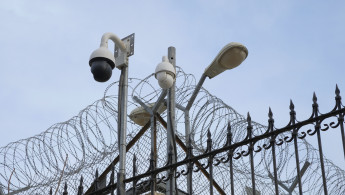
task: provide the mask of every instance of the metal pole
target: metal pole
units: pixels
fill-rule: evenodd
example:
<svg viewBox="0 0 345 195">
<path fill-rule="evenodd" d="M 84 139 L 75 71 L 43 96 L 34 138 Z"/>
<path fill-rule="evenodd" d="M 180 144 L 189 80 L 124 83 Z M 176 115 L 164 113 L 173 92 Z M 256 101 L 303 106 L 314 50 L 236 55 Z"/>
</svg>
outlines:
<svg viewBox="0 0 345 195">
<path fill-rule="evenodd" d="M 156 161 L 157 163 L 156 157 L 157 159 L 156 139 L 156 122 L 155 115 L 151 115 L 150 121 L 151 125 L 151 166 L 150 170 L 152 171 L 155 170 L 156 166 Z M 151 176 L 151 195 L 154 195 L 156 190 L 156 176 L 157 175 L 153 174 Z"/>
<path fill-rule="evenodd" d="M 126 139 L 127 117 L 127 106 L 128 84 L 128 67 L 124 65 L 121 70 L 120 82 L 121 82 L 119 87 L 120 95 L 119 101 L 120 109 L 118 115 L 118 121 L 120 124 L 120 128 L 118 132 L 119 136 L 119 169 L 117 177 L 117 194 L 120 195 L 125 195 L 125 183 L 123 182 L 125 178 L 126 146 Z"/>
<path fill-rule="evenodd" d="M 191 137 L 190 126 L 190 118 L 189 111 L 195 100 L 207 76 L 204 74 L 203 74 L 200 79 L 197 85 L 196 86 L 194 91 L 190 99 L 187 104 L 186 108 L 184 109 L 185 123 L 185 129 L 186 145 L 193 144 L 188 142 L 192 140 L 187 138 Z M 188 174 L 187 181 L 187 185 L 188 193 L 191 194 L 192 194 L 192 174 L 191 170 Z"/>
<path fill-rule="evenodd" d="M 167 154 L 169 154 L 169 146 L 173 145 L 172 152 L 172 163 L 175 163 L 177 159 L 176 158 L 176 148 L 175 133 L 176 129 L 175 116 L 175 88 L 176 84 L 175 81 L 173 85 L 169 90 L 168 88 L 167 107 Z M 176 186 L 175 171 L 172 175 L 171 179 L 167 182 L 166 193 L 168 195 L 175 195 L 176 193 Z M 176 58 L 175 60 L 176 53 L 176 49 L 173 47 L 169 47 L 168 50 L 168 58 L 170 63 L 176 68 Z"/>
<path fill-rule="evenodd" d="M 197 85 L 196 86 L 194 91 L 189 101 L 188 102 L 187 107 L 186 105 L 186 110 L 189 111 L 196 98 L 196 97 L 198 94 L 207 76 L 204 74 L 203 74 L 200 79 Z"/>
<path fill-rule="evenodd" d="M 185 110 L 184 112 L 185 120 L 185 133 L 186 145 L 188 146 L 192 146 L 192 140 L 190 132 L 190 121 L 189 110 Z M 188 194 L 191 195 L 192 195 L 192 177 L 193 165 L 191 164 L 189 168 L 189 170 L 187 178 L 187 184 Z M 192 157 L 191 155 L 190 158 Z"/>
</svg>

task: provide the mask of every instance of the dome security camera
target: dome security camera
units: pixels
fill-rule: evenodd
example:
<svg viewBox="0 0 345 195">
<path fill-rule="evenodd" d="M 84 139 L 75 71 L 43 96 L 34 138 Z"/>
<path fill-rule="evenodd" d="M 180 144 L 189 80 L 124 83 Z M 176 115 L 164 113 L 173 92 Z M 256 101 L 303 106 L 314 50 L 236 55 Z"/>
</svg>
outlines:
<svg viewBox="0 0 345 195">
<path fill-rule="evenodd" d="M 163 56 L 162 62 L 158 64 L 155 70 L 155 78 L 157 79 L 159 84 L 161 88 L 166 89 L 171 88 L 175 80 L 176 75 L 176 71 L 174 67 L 170 62 L 169 64 L 168 58 L 165 56 Z"/>
<path fill-rule="evenodd" d="M 134 51 L 134 33 L 128 36 L 121 40 L 114 34 L 109 32 L 103 34 L 101 41 L 100 47 L 93 52 L 90 57 L 89 62 L 94 79 L 99 82 L 105 82 L 109 80 L 112 74 L 112 70 L 116 67 L 120 69 L 123 67 L 128 65 L 128 56 L 133 55 Z M 108 40 L 112 40 L 115 44 L 115 53 L 113 54 L 108 48 Z M 116 65 L 115 62 L 115 57 L 116 59 Z"/>
<path fill-rule="evenodd" d="M 105 82 L 109 80 L 112 74 L 112 70 L 114 69 L 115 65 L 115 59 L 112 53 L 105 47 L 101 46 L 101 47 L 93 52 L 90 57 L 89 64 L 91 68 L 91 71 L 95 80 L 99 82 Z"/>
</svg>

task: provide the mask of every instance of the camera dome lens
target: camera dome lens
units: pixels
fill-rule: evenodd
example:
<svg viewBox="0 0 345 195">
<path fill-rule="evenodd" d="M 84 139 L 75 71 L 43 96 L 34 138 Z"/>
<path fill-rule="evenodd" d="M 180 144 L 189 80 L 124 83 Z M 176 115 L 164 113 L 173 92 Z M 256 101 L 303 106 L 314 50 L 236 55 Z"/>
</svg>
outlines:
<svg viewBox="0 0 345 195">
<path fill-rule="evenodd" d="M 99 82 L 105 82 L 109 80 L 112 74 L 112 70 L 111 66 L 107 61 L 103 60 L 95 60 L 91 65 L 91 71 L 95 80 Z"/>
</svg>

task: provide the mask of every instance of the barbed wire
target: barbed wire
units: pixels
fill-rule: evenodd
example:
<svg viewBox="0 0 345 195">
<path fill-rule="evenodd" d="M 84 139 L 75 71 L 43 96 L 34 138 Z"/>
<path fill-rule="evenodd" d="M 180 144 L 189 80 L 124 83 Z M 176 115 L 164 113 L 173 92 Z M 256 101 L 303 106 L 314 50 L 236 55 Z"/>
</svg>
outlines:
<svg viewBox="0 0 345 195">
<path fill-rule="evenodd" d="M 117 123 L 117 95 L 112 95 L 117 93 L 118 82 L 114 82 L 107 87 L 103 98 L 80 111 L 78 115 L 65 122 L 54 124 L 45 131 L 35 136 L 10 143 L 0 149 L 0 188 L 6 189 L 8 183 L 13 170 L 15 170 L 10 182 L 10 194 L 47 194 L 50 188 L 56 188 L 67 154 L 68 158 L 62 180 L 68 183 L 70 193 L 76 193 L 80 175 L 84 177 L 84 186 L 88 188 L 94 179 L 95 169 L 102 171 L 118 156 Z M 232 129 L 234 142 L 238 142 L 244 139 L 246 135 L 247 120 L 220 99 L 212 95 L 206 89 L 202 88 L 195 101 L 190 112 L 192 143 L 195 154 L 200 154 L 206 151 L 207 130 L 211 130 L 213 142 L 213 148 L 220 148 L 226 144 L 227 125 L 230 121 Z M 310 163 L 302 178 L 303 191 L 313 194 L 322 194 L 322 183 L 318 151 L 305 140 L 298 140 L 300 152 L 300 162 Z M 133 100 L 134 95 L 147 104 L 154 103 L 162 92 L 152 74 L 143 79 L 130 78 L 128 85 L 129 93 L 128 112 L 141 106 Z M 265 150 L 255 154 L 255 173 L 257 189 L 263 194 L 274 194 L 274 186 L 271 177 L 272 158 L 270 150 Z M 284 143 L 280 147 L 276 147 L 276 153 L 278 176 L 278 180 L 288 186 L 296 179 L 295 157 L 291 143 Z M 138 174 L 146 172 L 149 168 L 151 141 L 151 135 L 148 130 L 127 153 L 126 165 L 131 165 L 133 154 L 137 155 Z M 193 75 L 184 73 L 181 68 L 177 67 L 176 92 L 176 103 L 185 106 L 190 98 L 196 86 L 196 81 Z M 234 161 L 234 177 L 236 194 L 244 194 L 246 187 L 251 187 L 251 172 L 248 158 L 241 158 Z M 324 159 L 329 192 L 333 194 L 342 194 L 345 190 L 345 171 L 328 160 Z M 157 167 L 163 167 L 167 163 L 166 131 L 162 124 L 157 124 Z M 214 180 L 226 191 L 230 191 L 229 179 L 230 177 L 229 166 L 223 164 L 214 168 Z M 208 180 L 201 172 L 193 174 L 194 188 L 194 194 L 208 194 Z M 177 136 L 186 143 L 186 138 L 184 130 L 184 112 L 176 108 Z M 127 133 L 127 143 L 131 141 L 141 128 L 128 118 Z M 259 135 L 268 130 L 266 126 L 253 122 L 253 135 Z M 177 179 L 178 186 L 181 190 L 186 191 L 186 178 L 181 177 Z M 177 160 L 183 160 L 187 155 L 178 145 L 177 150 Z M 133 171 L 127 166 L 126 176 L 130 177 Z M 163 112 L 161 116 L 165 118 L 167 113 Z M 116 171 L 119 165 L 114 165 Z M 286 193 L 280 187 L 281 193 Z M 235 150 L 242 151 L 243 147 Z"/>
</svg>

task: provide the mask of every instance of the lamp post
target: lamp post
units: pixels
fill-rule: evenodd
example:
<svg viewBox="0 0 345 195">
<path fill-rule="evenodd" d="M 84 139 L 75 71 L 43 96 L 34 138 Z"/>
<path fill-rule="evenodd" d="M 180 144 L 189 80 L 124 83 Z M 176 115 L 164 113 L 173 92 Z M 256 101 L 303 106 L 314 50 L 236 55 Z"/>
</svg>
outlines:
<svg viewBox="0 0 345 195">
<path fill-rule="evenodd" d="M 205 70 L 194 90 L 192 95 L 187 104 L 186 107 L 178 106 L 184 113 L 185 121 L 185 129 L 186 145 L 188 145 L 191 136 L 190 127 L 190 123 L 189 112 L 207 76 L 211 79 L 218 75 L 226 70 L 232 69 L 238 66 L 245 60 L 248 55 L 248 50 L 244 45 L 235 42 L 231 42 L 222 48 L 218 54 L 209 66 Z M 192 195 L 192 171 L 189 171 L 187 178 L 187 183 L 188 193 Z"/>
<path fill-rule="evenodd" d="M 128 57 L 134 54 L 134 33 L 128 36 L 121 40 L 115 34 L 111 33 L 105 33 L 102 37 L 101 41 L 100 48 L 95 50 L 90 57 L 89 64 L 91 67 L 91 71 L 93 75 L 95 80 L 99 82 L 104 82 L 110 79 L 112 74 L 112 70 L 115 67 L 121 70 L 120 83 L 119 81 L 118 116 L 118 138 L 119 146 L 118 144 L 119 152 L 119 170 L 117 174 L 117 195 L 125 195 L 125 186 L 124 182 L 125 174 L 126 150 L 126 140 L 127 118 L 127 107 L 128 85 Z M 113 55 L 108 49 L 108 41 L 110 38 L 115 44 L 115 50 Z"/>
</svg>

